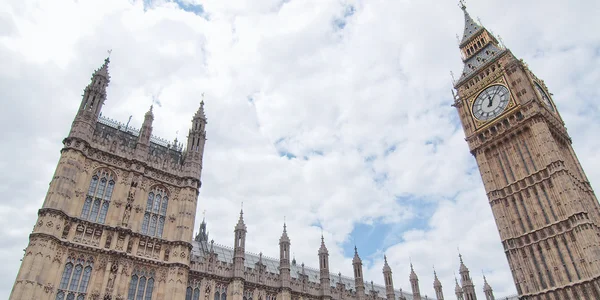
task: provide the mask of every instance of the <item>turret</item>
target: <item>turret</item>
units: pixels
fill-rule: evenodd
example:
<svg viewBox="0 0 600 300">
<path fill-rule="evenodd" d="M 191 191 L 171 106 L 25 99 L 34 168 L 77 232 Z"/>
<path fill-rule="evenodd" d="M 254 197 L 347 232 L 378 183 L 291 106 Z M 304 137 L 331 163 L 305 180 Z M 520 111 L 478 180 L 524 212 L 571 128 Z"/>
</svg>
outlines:
<svg viewBox="0 0 600 300">
<path fill-rule="evenodd" d="M 207 226 L 205 219 L 204 217 L 200 225 L 199 231 L 194 240 L 198 242 L 205 241 L 203 242 L 208 242 L 208 234 L 206 226 Z"/>
<path fill-rule="evenodd" d="M 291 279 L 290 272 L 290 244 L 291 246 L 290 240 L 287 234 L 286 223 L 284 222 L 283 228 L 283 232 L 281 236 L 279 241 L 280 251 L 280 276 L 281 288 L 288 291 L 290 290 L 290 283 Z M 295 265 L 295 258 L 294 263 Z"/>
<path fill-rule="evenodd" d="M 416 300 L 420 300 L 421 298 L 420 293 L 420 289 L 418 281 L 418 277 L 414 270 L 412 263 L 410 264 L 411 270 L 411 272 L 409 278 L 413 295 L 413 299 Z"/>
<path fill-rule="evenodd" d="M 234 278 L 244 279 L 244 271 L 245 249 L 245 241 L 247 230 L 246 226 L 243 219 L 243 211 L 241 209 L 239 219 L 234 231 L 235 240 L 234 243 Z"/>
<path fill-rule="evenodd" d="M 321 245 L 318 251 L 320 270 L 321 295 L 325 299 L 331 298 L 330 278 L 328 257 L 329 257 L 327 246 L 325 246 L 324 239 L 323 235 L 321 235 Z"/>
<path fill-rule="evenodd" d="M 91 81 L 86 87 L 84 91 L 79 109 L 73 122 L 69 136 L 85 139 L 89 139 L 93 133 L 103 105 L 107 95 L 106 90 L 110 81 L 110 77 L 108 71 L 109 58 L 106 58 L 103 65 L 92 74 Z"/>
<path fill-rule="evenodd" d="M 460 264 L 459 272 L 460 274 L 463 293 L 466 300 L 477 300 L 476 296 L 475 289 L 474 285 L 470 277 L 469 271 L 463 261 L 462 256 L 463 255 L 459 254 Z"/>
<path fill-rule="evenodd" d="M 435 270 L 434 271 L 434 280 L 433 285 L 437 300 L 443 300 L 444 298 L 442 289 L 442 285 L 439 279 Z"/>
<path fill-rule="evenodd" d="M 457 280 L 456 275 L 455 277 L 455 293 L 457 300 L 464 300 L 464 294 L 462 289 Z"/>
<path fill-rule="evenodd" d="M 192 177 L 199 179 L 202 167 L 202 160 L 206 137 L 206 128 L 207 121 L 204 110 L 204 101 L 202 100 L 199 108 L 192 119 L 192 128 L 190 128 L 187 139 L 187 144 L 185 162 L 184 164 L 186 169 Z"/>
<path fill-rule="evenodd" d="M 387 300 L 393 300 L 395 299 L 394 286 L 393 287 L 392 271 L 387 261 L 387 258 L 384 254 L 384 260 L 383 273 L 386 290 L 386 296 Z"/>
<path fill-rule="evenodd" d="M 353 264 L 355 282 L 355 286 L 358 300 L 362 300 L 365 299 L 365 290 L 363 278 L 362 267 L 362 261 L 359 256 L 357 250 L 356 245 L 355 247 L 355 254 L 352 262 Z"/>
<path fill-rule="evenodd" d="M 484 274 L 483 279 L 484 277 L 484 287 L 483 289 L 486 300 L 495 300 L 495 299 L 492 288 L 491 287 L 488 283 L 486 278 Z"/>
<path fill-rule="evenodd" d="M 153 106 L 151 105 L 149 110 L 146 112 L 142 126 L 140 130 L 140 134 L 138 138 L 138 145 L 144 145 L 148 146 L 150 142 L 150 140 L 152 133 L 152 124 L 154 119 L 153 110 Z"/>
</svg>

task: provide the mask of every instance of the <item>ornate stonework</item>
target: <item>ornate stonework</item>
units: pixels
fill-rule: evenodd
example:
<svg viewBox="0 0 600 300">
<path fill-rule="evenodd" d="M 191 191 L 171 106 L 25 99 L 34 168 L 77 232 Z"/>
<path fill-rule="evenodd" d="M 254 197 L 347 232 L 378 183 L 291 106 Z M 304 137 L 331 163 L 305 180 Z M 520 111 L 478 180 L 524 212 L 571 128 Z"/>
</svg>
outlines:
<svg viewBox="0 0 600 300">
<path fill-rule="evenodd" d="M 460 79 L 455 84 L 455 102 L 471 152 L 476 158 L 490 204 L 519 295 L 528 299 L 600 299 L 600 206 L 588 180 L 571 146 L 571 139 L 543 81 L 536 77 L 524 62 L 519 60 L 483 27 L 472 20 L 463 4 L 465 16 L 465 33 L 460 46 L 465 67 Z M 462 291 L 457 291 L 457 295 L 464 295 L 465 299 L 473 292 L 469 278 L 462 277 L 463 283 Z M 486 281 L 485 294 L 488 299 L 493 299 L 492 291 Z"/>
</svg>

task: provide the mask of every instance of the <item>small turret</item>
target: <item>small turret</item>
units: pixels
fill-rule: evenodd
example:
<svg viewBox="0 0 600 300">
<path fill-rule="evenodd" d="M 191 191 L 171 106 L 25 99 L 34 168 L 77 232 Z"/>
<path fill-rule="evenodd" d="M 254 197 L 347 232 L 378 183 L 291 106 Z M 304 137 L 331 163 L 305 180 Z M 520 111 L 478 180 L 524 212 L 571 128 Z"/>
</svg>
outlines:
<svg viewBox="0 0 600 300">
<path fill-rule="evenodd" d="M 419 300 L 421 299 L 419 283 L 418 282 L 418 277 L 414 270 L 412 263 L 410 264 L 411 272 L 409 278 L 411 285 L 413 295 L 413 299 L 415 300 Z"/>
<path fill-rule="evenodd" d="M 487 281 L 485 274 L 483 277 L 484 279 L 484 286 L 483 290 L 486 297 L 486 300 L 495 300 L 495 299 L 492 288 Z"/>
<path fill-rule="evenodd" d="M 388 264 L 387 258 L 384 254 L 384 260 L 383 273 L 386 290 L 386 296 L 387 300 L 393 300 L 395 299 L 394 286 L 393 287 L 392 271 L 389 265 Z"/>
<path fill-rule="evenodd" d="M 353 258 L 353 265 L 355 282 L 355 286 L 357 294 L 358 299 L 361 300 L 365 299 L 365 290 L 363 278 L 362 267 L 362 261 L 359 256 L 358 253 L 356 245 L 355 248 L 355 254 Z"/>
<path fill-rule="evenodd" d="M 192 128 L 190 128 L 187 139 L 187 145 L 184 166 L 190 177 L 199 178 L 202 170 L 203 153 L 206 140 L 206 127 L 207 121 L 204 110 L 204 101 L 202 100 L 199 108 L 193 117 L 192 122 Z"/>
<path fill-rule="evenodd" d="M 102 107 L 107 96 L 106 90 L 111 78 L 108 73 L 109 58 L 106 58 L 103 65 L 92 74 L 91 82 L 85 87 L 79 109 L 73 122 L 69 136 L 85 139 L 89 139 L 92 135 L 101 112 Z"/>
<path fill-rule="evenodd" d="M 281 236 L 279 241 L 280 251 L 280 274 L 281 288 L 289 292 L 290 290 L 290 283 L 291 279 L 290 272 L 290 247 L 291 243 L 287 233 L 286 223 L 284 222 L 283 228 L 283 232 Z M 295 264 L 295 258 L 294 260 L 294 266 Z"/>
<path fill-rule="evenodd" d="M 146 112 L 142 126 L 140 130 L 140 134 L 138 138 L 138 145 L 144 145 L 148 146 L 150 142 L 150 140 L 152 133 L 152 125 L 154 118 L 153 111 L 153 107 L 152 104 L 147 112 Z"/>
<path fill-rule="evenodd" d="M 464 294 L 462 289 L 457 280 L 456 275 L 455 277 L 455 293 L 457 300 L 464 300 Z"/>
<path fill-rule="evenodd" d="M 434 268 L 434 280 L 433 285 L 437 300 L 443 300 L 444 298 L 442 289 L 442 285 L 439 279 L 435 270 Z"/>
<path fill-rule="evenodd" d="M 323 234 L 321 236 L 321 244 L 318 252 L 320 269 L 321 296 L 325 299 L 331 298 L 330 278 L 328 258 L 329 256 L 327 247 L 325 246 Z"/>
<path fill-rule="evenodd" d="M 245 249 L 245 240 L 247 231 L 246 226 L 243 219 L 243 210 L 241 210 L 238 222 L 236 225 L 234 232 L 235 238 L 234 245 L 234 278 L 244 278 L 244 271 Z"/>
<path fill-rule="evenodd" d="M 462 289 L 464 294 L 464 297 L 469 300 L 476 300 L 476 294 L 474 285 L 470 277 L 469 270 L 466 266 L 463 261 L 462 255 L 459 252 L 460 265 L 459 269 L 459 273 L 461 278 Z"/>
</svg>

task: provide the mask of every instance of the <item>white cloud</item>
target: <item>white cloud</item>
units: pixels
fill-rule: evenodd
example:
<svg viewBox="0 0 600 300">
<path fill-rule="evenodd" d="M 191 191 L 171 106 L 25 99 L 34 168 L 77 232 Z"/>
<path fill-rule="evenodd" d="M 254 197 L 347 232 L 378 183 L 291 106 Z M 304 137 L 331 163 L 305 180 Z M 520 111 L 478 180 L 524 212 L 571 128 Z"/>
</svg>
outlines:
<svg viewBox="0 0 600 300">
<path fill-rule="evenodd" d="M 0 205 L 0 265 L 0 297 L 8 298 L 22 253 L 58 159 L 58 153 L 91 72 L 101 64 L 107 49 L 112 49 L 111 80 L 103 115 L 125 122 L 131 114 L 134 127 L 139 125 L 154 96 L 162 103 L 155 110 L 154 134 L 182 141 L 204 91 L 209 122 L 198 217 L 206 209 L 211 235 L 218 243 L 230 245 L 242 200 L 249 232 L 248 251 L 278 257 L 278 240 L 285 215 L 296 259 L 315 267 L 320 231 L 314 224 L 323 225 L 333 271 L 351 275 L 351 258 L 343 256 L 345 246 L 357 224 L 383 222 L 393 229 L 385 234 L 387 249 L 361 249 L 368 279 L 381 284 L 382 252 L 386 253 L 393 271 L 396 288 L 408 289 L 409 256 L 420 276 L 422 293 L 432 296 L 433 264 L 442 281 L 447 299 L 453 297 L 453 273 L 458 267 L 458 245 L 475 280 L 477 291 L 482 297 L 482 268 L 499 297 L 515 291 L 485 194 L 451 103 L 449 70 L 462 70 L 455 35 L 462 32 L 463 16 L 453 1 L 352 1 L 348 0 L 282 1 L 271 0 L 189 1 L 203 4 L 205 15 L 197 16 L 165 1 L 157 1 L 145 10 L 142 1 L 11 1 L 0 3 L 0 98 L 4 104 L 0 114 L 0 126 L 4 127 L 0 181 L 0 193 L 7 195 Z M 549 86 L 575 143 L 575 148 L 593 185 L 600 180 L 597 134 L 600 124 L 596 100 L 600 93 L 600 35 L 592 29 L 600 25 L 594 14 L 600 3 L 582 0 L 575 4 L 558 1 L 493 1 L 469 4 L 470 14 L 481 16 L 485 26 L 499 34 L 518 57 L 522 57 Z M 280 150 L 297 156 L 292 159 L 280 157 Z M 426 226 L 413 226 L 418 218 L 426 220 Z M 349 4 L 356 10 L 345 18 Z M 344 29 L 336 27 L 344 19 Z"/>
</svg>

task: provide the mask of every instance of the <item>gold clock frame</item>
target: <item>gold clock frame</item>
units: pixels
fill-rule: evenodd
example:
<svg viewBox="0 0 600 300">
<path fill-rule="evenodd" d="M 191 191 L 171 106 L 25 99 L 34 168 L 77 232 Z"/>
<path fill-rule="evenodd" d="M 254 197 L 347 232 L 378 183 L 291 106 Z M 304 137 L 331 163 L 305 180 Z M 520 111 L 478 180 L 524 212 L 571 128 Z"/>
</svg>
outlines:
<svg viewBox="0 0 600 300">
<path fill-rule="evenodd" d="M 489 126 L 500 118 L 507 113 L 508 113 L 518 106 L 515 100 L 512 92 L 510 88 L 505 81 L 503 76 L 499 76 L 499 77 L 493 80 L 488 84 L 481 88 L 479 93 L 476 94 L 468 100 L 468 105 L 470 114 L 472 119 L 475 126 L 475 132 L 485 128 Z M 493 119 L 485 121 L 481 121 L 474 116 L 473 109 L 473 105 L 476 98 L 484 91 L 490 87 L 496 85 L 500 85 L 505 87 L 509 92 L 509 101 L 507 105 L 505 110 L 499 115 Z"/>
</svg>

